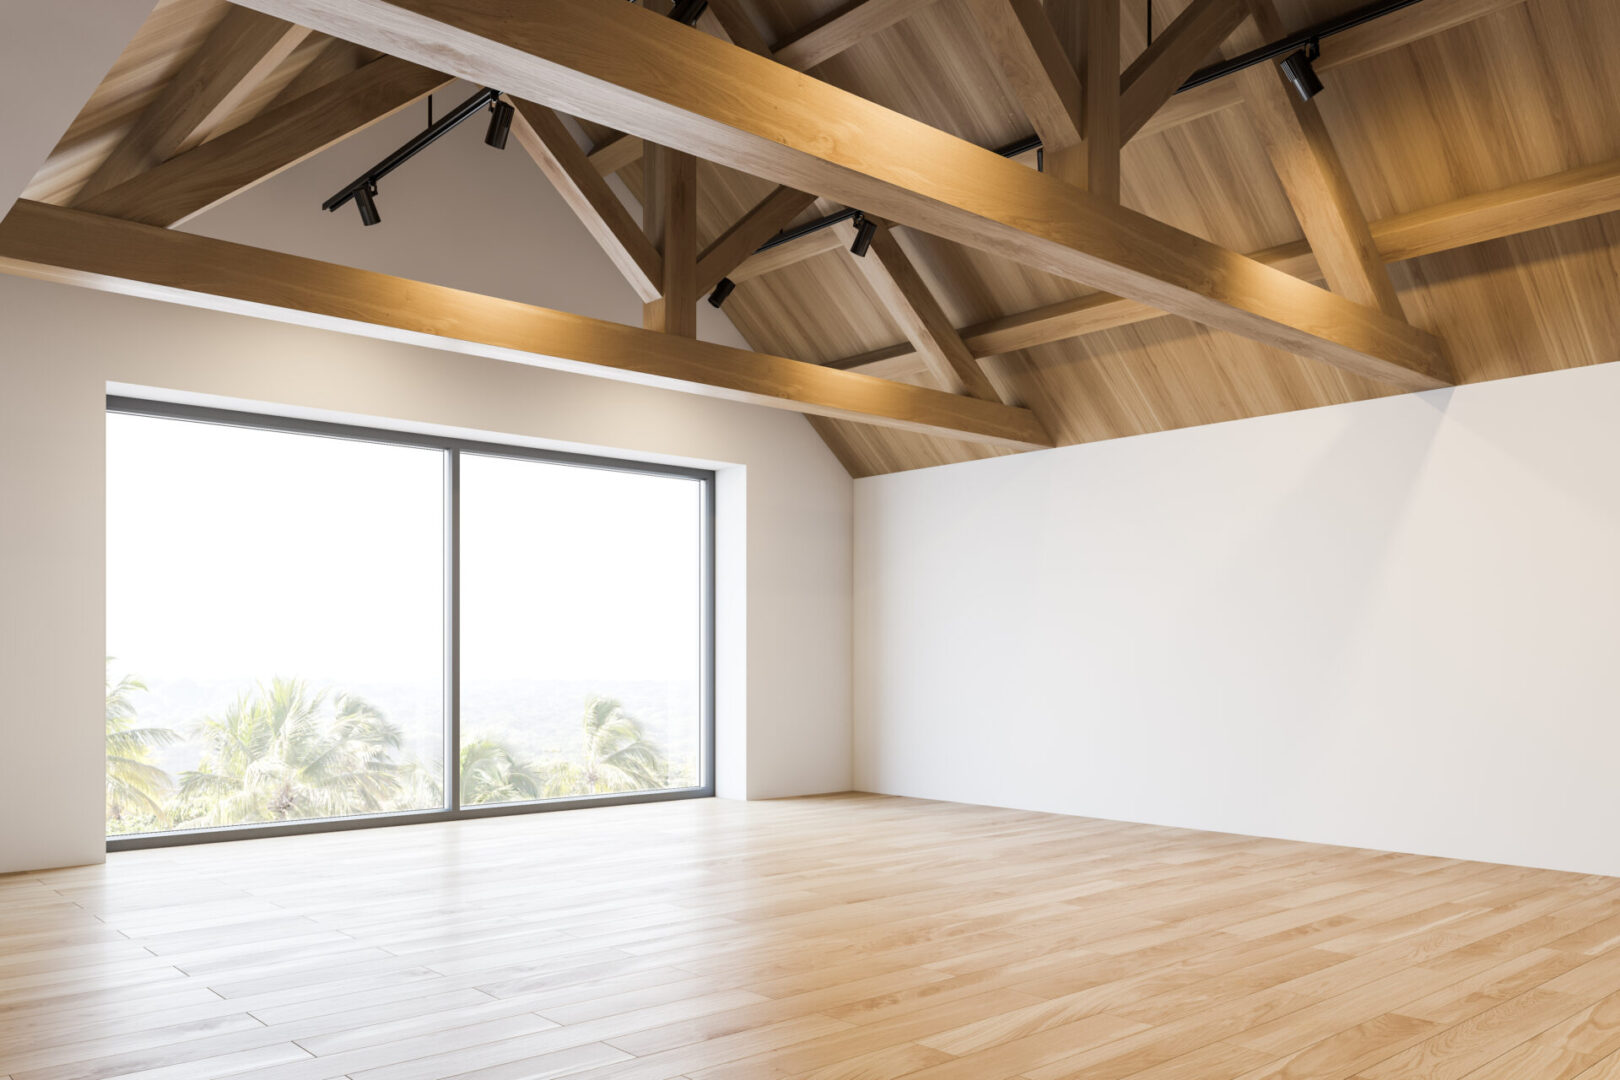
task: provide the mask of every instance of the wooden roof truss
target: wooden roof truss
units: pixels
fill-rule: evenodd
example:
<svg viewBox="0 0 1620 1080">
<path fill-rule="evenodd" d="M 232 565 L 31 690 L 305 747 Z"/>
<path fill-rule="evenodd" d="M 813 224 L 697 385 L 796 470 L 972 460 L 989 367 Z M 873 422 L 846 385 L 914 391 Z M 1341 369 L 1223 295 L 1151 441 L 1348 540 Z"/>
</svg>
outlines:
<svg viewBox="0 0 1620 1080">
<path fill-rule="evenodd" d="M 1059 443 L 1066 404 L 1046 392 L 1028 350 L 1174 315 L 1404 391 L 1446 387 L 1456 378 L 1444 344 L 1409 321 L 1389 265 L 1620 209 L 1620 162 L 1599 163 L 1369 221 L 1321 109 L 1297 96 L 1271 62 L 1176 93 L 1220 48 L 1276 40 L 1292 29 L 1275 0 L 1190 0 L 1128 64 L 1121 59 L 1121 0 L 963 0 L 989 68 L 1001 79 L 1043 145 L 1041 172 L 806 73 L 943 0 L 854 0 L 771 42 L 742 0 L 710 0 L 694 28 L 669 17 L 665 1 L 545 0 L 516 12 L 500 0 L 249 0 L 225 12 L 77 184 L 20 204 L 0 226 L 0 268 L 30 275 L 587 371 L 1011 451 Z M 460 78 L 504 89 L 518 111 L 512 133 L 645 305 L 639 330 L 175 233 L 169 230 Z M 1304 238 L 1242 254 L 1121 205 L 1121 152 L 1129 143 L 1238 108 L 1245 109 Z M 833 251 L 904 340 L 812 364 L 697 341 L 697 305 L 718 286 L 766 279 Z M 1080 284 L 1080 294 L 958 326 L 907 232 Z M 1517 6 L 1526 0 L 1427 0 L 1322 42 L 1318 71 L 1347 67 Z M 699 161 L 769 182 L 765 191 L 701 244 Z M 764 247 L 797 220 L 855 206 L 871 221 L 865 255 L 853 255 L 850 222 Z M 622 172 L 643 205 L 639 221 L 608 183 Z M 850 464 L 834 428 L 817 426 Z"/>
</svg>

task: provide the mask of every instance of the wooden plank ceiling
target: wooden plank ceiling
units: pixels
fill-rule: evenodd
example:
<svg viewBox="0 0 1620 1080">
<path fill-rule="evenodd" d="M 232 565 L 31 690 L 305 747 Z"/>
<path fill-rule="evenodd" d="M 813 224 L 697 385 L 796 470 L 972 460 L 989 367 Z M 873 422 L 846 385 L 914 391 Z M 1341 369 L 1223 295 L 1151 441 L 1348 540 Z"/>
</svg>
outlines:
<svg viewBox="0 0 1620 1080">
<path fill-rule="evenodd" d="M 1620 359 L 1620 73 L 1605 58 L 1620 54 L 1620 7 L 1611 0 L 1428 0 L 1322 44 L 1323 94 L 1302 108 L 1267 67 L 1160 102 L 1186 69 L 1363 6 L 1360 0 L 1155 0 L 1153 50 L 1147 51 L 1146 0 L 1121 0 L 1116 60 L 1100 34 L 1114 18 L 1074 0 L 901 0 L 713 0 L 697 27 L 980 147 L 999 147 L 1038 131 L 1049 141 L 1048 170 L 1106 200 L 1116 182 L 1123 207 L 1313 282 L 1413 327 L 1412 348 L 1438 338 L 1459 384 Z M 988 250 L 884 222 L 865 260 L 850 255 L 850 224 L 744 259 L 762 237 L 841 206 L 705 160 L 696 163 L 695 236 L 691 235 L 687 155 L 662 148 L 645 221 L 614 203 L 599 175 L 616 170 L 637 198 L 644 192 L 642 141 L 582 120 L 583 147 L 551 109 L 524 100 L 514 134 L 602 242 L 648 305 L 648 328 L 689 334 L 688 306 L 664 300 L 708 289 L 727 268 L 738 285 L 723 309 L 755 351 L 1029 407 L 1057 444 L 1086 442 L 1375 397 L 1434 382 L 1390 382 L 1103 294 Z M 27 199 L 164 225 L 184 220 L 261 172 L 282 168 L 440 85 L 433 72 L 216 0 L 163 0 L 25 193 Z M 975 441 L 816 415 L 811 421 L 853 475 L 869 475 L 1016 451 L 1005 441 Z M 277 111 L 326 86 L 348 113 L 293 138 Z M 1126 139 L 1116 165 L 1082 136 L 1119 128 Z M 215 159 L 167 166 L 185 183 L 150 167 L 201 144 Z M 1097 73 L 1112 61 L 1124 72 L 1122 96 L 1108 100 Z"/>
</svg>

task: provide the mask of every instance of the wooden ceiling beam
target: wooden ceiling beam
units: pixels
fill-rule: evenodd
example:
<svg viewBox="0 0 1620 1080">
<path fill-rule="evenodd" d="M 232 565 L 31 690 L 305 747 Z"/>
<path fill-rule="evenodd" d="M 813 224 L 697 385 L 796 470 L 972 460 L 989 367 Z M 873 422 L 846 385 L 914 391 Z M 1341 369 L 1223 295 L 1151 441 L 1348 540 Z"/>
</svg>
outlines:
<svg viewBox="0 0 1620 1080">
<path fill-rule="evenodd" d="M 847 248 L 849 243 L 835 229 L 823 229 L 751 255 L 727 275 L 734 281 L 741 282 L 785 269 L 821 255 Z"/>
<path fill-rule="evenodd" d="M 1405 318 L 1393 285 L 1331 137 L 1315 102 L 1301 99 L 1276 63 L 1268 62 L 1246 69 L 1235 76 L 1275 171 L 1331 290 L 1357 303 L 1376 307 L 1394 318 Z M 1257 24 L 1266 41 L 1280 39 L 1287 32 L 1272 0 L 1250 0 Z"/>
<path fill-rule="evenodd" d="M 331 34 L 450 68 L 452 72 L 676 148 L 946 238 L 1407 390 L 1449 385 L 1449 366 L 1435 337 L 1187 233 L 1115 205 L 873 103 L 629 4 L 607 4 L 592 0 L 542 0 L 516 14 L 501 0 L 248 0 L 249 5 Z"/>
<path fill-rule="evenodd" d="M 1120 99 L 1119 0 L 1058 0 L 1047 6 L 1036 0 L 968 0 L 984 42 L 1042 142 L 1045 172 L 1113 201 L 1119 198 Z M 1082 57 L 1083 79 L 1073 58 Z"/>
<path fill-rule="evenodd" d="M 663 294 L 663 260 L 654 244 L 597 171 L 555 110 L 521 99 L 513 99 L 516 110 L 512 133 L 644 303 L 658 300 Z"/>
<path fill-rule="evenodd" d="M 1003 354 L 1165 316 L 1163 312 L 1147 305 L 1100 293 L 1096 293 L 961 328 L 958 333 L 975 359 Z M 894 378 L 917 376 L 929 370 L 917 350 L 908 343 L 833 361 L 826 366 Z"/>
<path fill-rule="evenodd" d="M 0 272 L 528 364 L 829 417 L 1018 449 L 1050 446 L 1050 439 L 1027 410 L 932 390 L 448 288 L 29 201 L 20 201 L 0 225 Z"/>
<path fill-rule="evenodd" d="M 785 187 L 778 187 L 746 213 L 701 253 L 697 263 L 697 291 L 699 295 L 708 294 L 723 279 L 731 275 L 754 254 L 759 247 L 785 227 L 815 200 L 815 196 Z"/>
<path fill-rule="evenodd" d="M 928 7 L 938 0 L 855 0 L 781 40 L 773 51 L 734 0 L 711 0 L 705 15 L 712 15 L 716 25 L 733 44 L 797 70 L 808 70 L 858 43 L 865 38 Z M 644 148 L 641 139 L 618 132 L 590 151 L 591 162 L 606 176 L 640 160 Z"/>
<path fill-rule="evenodd" d="M 999 394 L 946 315 L 887 224 L 873 222 L 876 228 L 865 256 L 850 255 L 850 259 L 880 303 L 910 341 L 923 364 L 943 389 L 990 401 L 1000 401 Z M 839 230 L 848 236 L 851 231 L 847 226 Z"/>
<path fill-rule="evenodd" d="M 720 37 L 767 58 L 771 56 L 770 48 L 735 0 L 710 0 L 698 22 Z M 635 136 L 616 131 L 591 148 L 588 159 L 602 176 L 609 176 L 641 159 L 644 149 L 643 141 Z M 666 5 L 660 0 L 655 9 L 661 14 L 667 14 Z"/>
<path fill-rule="evenodd" d="M 1492 192 L 1475 195 L 1375 222 L 1371 228 L 1381 256 L 1387 261 L 1401 261 L 1609 213 L 1620 212 L 1620 159 L 1527 181 Z"/>
<path fill-rule="evenodd" d="M 1121 80 L 1120 128 L 1122 142 L 1129 142 L 1176 93 L 1177 89 L 1209 58 L 1211 54 L 1249 15 L 1248 5 L 1241 0 L 1193 0 L 1126 70 Z"/>
<path fill-rule="evenodd" d="M 776 43 L 770 54 L 779 63 L 798 71 L 807 71 L 846 50 L 868 37 L 929 7 L 938 0 L 851 0 L 843 6 Z"/>
<path fill-rule="evenodd" d="M 694 338 L 697 334 L 697 183 L 696 160 L 692 155 L 663 146 L 649 146 L 643 160 L 646 178 L 643 193 L 644 229 L 662 259 L 661 296 L 644 304 L 643 327 L 668 334 Z"/>
<path fill-rule="evenodd" d="M 264 111 L 282 106 L 323 87 L 360 69 L 381 56 L 376 51 L 333 39 L 327 39 L 318 45 L 318 50 L 308 64 L 283 87 L 275 95 L 266 105 Z"/>
<path fill-rule="evenodd" d="M 1050 165 L 1054 154 L 1082 145 L 1084 131 L 1082 82 L 1040 0 L 968 0 L 968 7 L 979 29 L 981 41 L 990 53 L 1041 140 Z"/>
<path fill-rule="evenodd" d="M 1322 40 L 1322 55 L 1313 65 L 1319 71 L 1330 71 L 1416 42 L 1492 14 L 1522 6 L 1527 0 L 1425 0 L 1419 3 Z"/>
<path fill-rule="evenodd" d="M 1368 226 L 1383 262 L 1390 263 L 1422 257 L 1605 214 L 1620 212 L 1620 159 L 1564 172 L 1373 222 Z M 1099 292 L 960 328 L 958 333 L 976 358 L 1004 354 L 1162 317 L 1162 310 Z M 914 376 L 927 370 L 916 350 L 908 344 L 899 344 L 831 362 L 828 366 L 892 378 Z M 1307 242 L 1299 241 L 1252 253 L 1253 259 L 1305 280 L 1322 280 L 1323 273 Z"/>
<path fill-rule="evenodd" d="M 1121 143 L 1139 134 L 1156 134 L 1243 104 L 1243 97 L 1232 80 L 1215 81 L 1178 95 L 1175 90 L 1248 13 L 1242 2 L 1205 0 L 1189 6 L 1121 76 Z M 1426 0 L 1422 3 L 1337 35 L 1323 42 L 1323 56 L 1314 64 L 1318 71 L 1329 71 L 1385 53 L 1486 16 L 1524 4 L 1528 0 Z M 592 162 L 604 173 L 613 173 L 640 158 L 640 142 L 632 136 L 620 136 L 591 151 Z M 1222 20 L 1231 20 L 1231 27 L 1200 53 L 1195 50 L 1202 40 L 1217 34 Z"/>
<path fill-rule="evenodd" d="M 641 159 L 644 147 L 641 138 L 621 133 L 615 133 L 591 148 L 588 156 L 593 167 L 603 176 L 611 175 Z"/>
<path fill-rule="evenodd" d="M 1151 116 L 1137 133 L 1137 137 L 1163 133 L 1196 121 L 1243 105 L 1243 99 L 1235 83 L 1230 78 L 1203 84 L 1184 92 L 1178 92 L 1155 113 Z"/>
<path fill-rule="evenodd" d="M 138 118 L 73 199 L 77 206 L 207 140 L 217 128 L 310 33 L 308 29 L 253 10 L 228 6 L 223 19 Z"/>
<path fill-rule="evenodd" d="M 85 202 L 81 208 L 97 214 L 166 227 L 178 225 L 391 115 L 450 82 L 450 77 L 393 57 L 382 57 L 353 73 L 285 105 L 270 110 L 234 130 L 174 158 Z"/>
<path fill-rule="evenodd" d="M 1333 37 L 1323 43 L 1323 56 L 1314 64 L 1319 73 L 1362 61 L 1494 13 L 1524 4 L 1528 0 L 1426 0 L 1422 3 Z M 1169 99 L 1154 106 L 1142 70 L 1133 75 L 1129 68 L 1122 77 L 1121 142 L 1127 144 L 1134 135 L 1160 133 L 1245 104 L 1236 84 L 1230 79 L 1205 84 L 1183 93 L 1174 93 L 1186 75 L 1171 86 Z M 591 160 L 602 173 L 613 173 L 640 159 L 641 141 L 633 136 L 619 135 L 592 149 Z M 1125 113 L 1146 113 L 1146 119 L 1132 131 Z M 1125 90 L 1133 83 L 1138 84 L 1129 106 L 1124 103 Z M 1246 8 L 1237 0 L 1227 10 L 1246 16 Z M 1161 75 L 1170 69 L 1160 68 Z"/>
<path fill-rule="evenodd" d="M 1027 406 L 1049 432 L 1048 420 L 1062 415 L 1040 386 L 1029 383 L 1019 386 L 1009 380 L 1004 369 L 997 369 L 995 378 L 978 362 L 905 252 L 890 226 L 878 222 L 864 258 L 846 248 L 844 257 L 857 268 L 889 315 L 904 329 L 917 355 L 939 386 L 977 398 Z M 847 222 L 834 231 L 841 241 L 854 241 L 855 227 Z"/>
<path fill-rule="evenodd" d="M 1087 0 L 1086 11 L 1084 131 L 1086 139 L 1086 187 L 1095 195 L 1116 204 L 1120 198 L 1120 151 L 1126 139 L 1122 126 L 1123 99 L 1120 46 L 1120 0 Z"/>
</svg>

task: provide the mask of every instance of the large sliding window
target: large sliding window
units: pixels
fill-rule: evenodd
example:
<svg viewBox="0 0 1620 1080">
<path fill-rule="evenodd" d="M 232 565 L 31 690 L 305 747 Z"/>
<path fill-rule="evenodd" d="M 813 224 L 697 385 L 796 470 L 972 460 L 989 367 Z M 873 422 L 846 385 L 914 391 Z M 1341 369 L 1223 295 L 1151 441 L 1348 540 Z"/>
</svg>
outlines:
<svg viewBox="0 0 1620 1080">
<path fill-rule="evenodd" d="M 107 479 L 107 823 L 111 848 L 712 793 L 712 473 L 122 399 L 109 399 Z"/>
<path fill-rule="evenodd" d="M 701 590 L 703 507 L 699 484 L 642 473 L 589 470 L 500 456 L 464 453 L 460 459 L 462 805 L 699 786 L 703 634 L 693 603 Z M 536 771 L 518 764 L 552 762 Z"/>
</svg>

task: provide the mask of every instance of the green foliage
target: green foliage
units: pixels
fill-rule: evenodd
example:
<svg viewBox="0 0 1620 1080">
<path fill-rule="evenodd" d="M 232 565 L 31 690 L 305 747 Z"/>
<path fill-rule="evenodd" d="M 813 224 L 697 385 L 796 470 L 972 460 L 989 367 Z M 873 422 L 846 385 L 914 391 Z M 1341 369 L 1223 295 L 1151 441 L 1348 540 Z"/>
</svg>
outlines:
<svg viewBox="0 0 1620 1080">
<path fill-rule="evenodd" d="M 403 768 L 392 756 L 403 745 L 402 733 L 373 706 L 355 695 L 339 693 L 328 699 L 326 692 L 311 692 L 303 681 L 277 678 L 251 695 L 243 694 L 221 716 L 202 719 L 195 736 L 205 749 L 198 767 L 181 775 L 176 816 L 184 828 L 381 812 L 397 808 Z"/>
<path fill-rule="evenodd" d="M 461 749 L 460 762 L 463 805 L 535 800 L 545 797 L 547 781 L 546 770 L 532 762 L 522 762 L 508 745 L 492 738 L 482 738 L 464 744 Z"/>
<path fill-rule="evenodd" d="M 617 700 L 594 695 L 587 699 L 582 721 L 586 743 L 585 755 L 581 762 L 564 762 L 555 769 L 548 792 L 551 796 L 603 794 L 663 788 L 668 781 L 669 765 L 662 744 L 647 735 L 641 722 L 628 714 Z"/>
<path fill-rule="evenodd" d="M 173 781 L 167 772 L 152 763 L 153 751 L 177 743 L 181 736 L 168 728 L 136 727 L 136 710 L 131 698 L 134 693 L 146 690 L 145 684 L 133 676 L 125 675 L 114 685 L 111 674 L 112 656 L 106 659 L 105 728 L 106 756 L 106 815 L 109 834 L 153 830 L 167 827 L 167 802 L 173 790 Z"/>
<path fill-rule="evenodd" d="M 443 805 L 443 792 L 437 767 L 398 758 L 404 742 L 402 734 L 374 705 L 353 694 L 312 691 L 304 681 L 278 678 L 239 697 L 221 714 L 200 719 L 190 737 L 202 750 L 196 767 L 182 773 L 178 784 L 151 760 L 155 751 L 183 741 L 169 728 L 137 727 L 133 694 L 147 688 L 130 675 L 113 684 L 109 668 L 106 700 L 108 833 L 145 832 L 421 809 Z M 463 744 L 459 760 L 463 804 L 501 803 L 692 786 L 693 764 L 672 769 L 663 746 L 615 699 L 592 694 L 586 701 L 581 723 L 583 750 L 576 760 L 526 760 L 505 743 L 485 736 Z"/>
<path fill-rule="evenodd" d="M 582 720 L 584 751 L 581 759 L 546 762 L 521 762 L 507 744 L 486 738 L 464 745 L 461 757 L 463 800 L 465 804 L 509 802 L 662 789 L 669 785 L 669 764 L 662 745 L 646 733 L 641 721 L 628 714 L 617 700 L 595 695 L 587 699 Z"/>
</svg>

